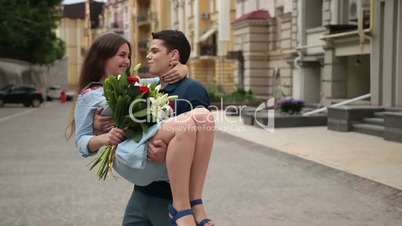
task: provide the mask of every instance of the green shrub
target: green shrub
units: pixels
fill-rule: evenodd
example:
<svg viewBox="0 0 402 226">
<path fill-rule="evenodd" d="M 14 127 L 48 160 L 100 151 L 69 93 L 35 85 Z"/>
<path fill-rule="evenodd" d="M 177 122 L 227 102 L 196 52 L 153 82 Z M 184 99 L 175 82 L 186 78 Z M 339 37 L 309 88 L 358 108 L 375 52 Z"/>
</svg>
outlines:
<svg viewBox="0 0 402 226">
<path fill-rule="evenodd" d="M 224 103 L 225 102 L 239 102 L 254 103 L 256 99 L 254 94 L 251 90 L 245 91 L 245 90 L 241 88 L 237 88 L 237 89 L 230 93 L 225 92 L 225 91 L 221 85 L 216 85 L 218 86 L 208 86 L 207 88 L 209 97 L 211 102 L 220 102 L 222 98 Z"/>
</svg>

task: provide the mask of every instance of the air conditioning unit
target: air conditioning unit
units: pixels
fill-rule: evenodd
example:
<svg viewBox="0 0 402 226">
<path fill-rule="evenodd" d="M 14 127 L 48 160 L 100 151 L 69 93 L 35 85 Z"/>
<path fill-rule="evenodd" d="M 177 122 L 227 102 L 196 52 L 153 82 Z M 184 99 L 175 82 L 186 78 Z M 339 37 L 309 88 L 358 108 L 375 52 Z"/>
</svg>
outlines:
<svg viewBox="0 0 402 226">
<path fill-rule="evenodd" d="M 359 20 L 360 14 L 362 9 L 369 9 L 370 7 L 370 0 L 349 0 L 348 15 L 348 21 L 351 23 L 358 23 L 358 18 Z M 368 10 L 365 10 L 365 14 L 369 12 Z"/>
<path fill-rule="evenodd" d="M 203 19 L 209 19 L 210 14 L 208 13 L 201 13 L 201 14 L 200 18 Z"/>
</svg>

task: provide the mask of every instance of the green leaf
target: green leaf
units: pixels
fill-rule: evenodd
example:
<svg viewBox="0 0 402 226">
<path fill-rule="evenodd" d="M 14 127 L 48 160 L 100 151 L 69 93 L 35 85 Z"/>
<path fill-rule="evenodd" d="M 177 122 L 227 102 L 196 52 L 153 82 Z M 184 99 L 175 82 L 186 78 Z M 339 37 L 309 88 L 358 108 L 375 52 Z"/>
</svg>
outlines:
<svg viewBox="0 0 402 226">
<path fill-rule="evenodd" d="M 117 127 L 119 127 L 121 122 L 121 119 L 122 109 L 121 109 L 123 105 L 123 101 L 124 101 L 122 96 L 118 96 L 117 98 L 116 109 L 113 113 L 112 116 Z"/>
<path fill-rule="evenodd" d="M 126 95 L 123 98 L 123 103 L 121 110 L 121 120 L 122 120 L 119 128 L 126 128 L 127 126 L 127 118 L 125 117 L 129 112 L 130 105 L 131 101 L 130 96 Z"/>
<path fill-rule="evenodd" d="M 147 133 L 149 128 L 148 124 L 146 123 L 142 123 L 140 124 L 143 131 L 143 133 Z"/>
<path fill-rule="evenodd" d="M 141 110 L 136 112 L 132 113 L 132 116 L 136 118 L 139 118 L 147 116 L 148 112 L 148 110 L 149 109 L 145 108 Z"/>
<path fill-rule="evenodd" d="M 122 92 L 122 94 L 124 93 L 123 90 L 124 92 L 127 88 L 128 84 L 127 76 L 126 73 L 122 73 L 124 74 L 121 74 L 119 81 L 120 87 L 119 87 Z"/>
<path fill-rule="evenodd" d="M 128 94 L 131 98 L 132 96 L 134 101 L 135 97 L 139 94 L 138 89 L 139 91 L 139 86 L 137 86 L 131 85 L 132 86 L 129 86 L 128 90 Z"/>
<path fill-rule="evenodd" d="M 127 130 L 126 135 L 126 137 L 132 139 L 136 142 L 139 142 L 142 138 L 143 134 L 142 129 L 140 126 L 134 126 L 136 127 L 131 127 Z"/>
<path fill-rule="evenodd" d="M 138 63 L 133 69 L 131 73 L 131 75 L 133 75 L 138 71 L 141 66 L 141 63 Z"/>
<path fill-rule="evenodd" d="M 130 105 L 133 101 L 134 102 L 131 108 L 131 111 L 129 112 L 136 112 L 141 110 L 145 108 L 146 108 L 146 102 L 144 101 L 142 101 L 143 94 L 142 93 L 138 95 L 135 99 L 130 102 Z"/>
<path fill-rule="evenodd" d="M 135 134 L 132 138 L 134 141 L 138 143 L 142 138 L 143 134 L 142 132 L 139 132 L 135 133 Z"/>
</svg>

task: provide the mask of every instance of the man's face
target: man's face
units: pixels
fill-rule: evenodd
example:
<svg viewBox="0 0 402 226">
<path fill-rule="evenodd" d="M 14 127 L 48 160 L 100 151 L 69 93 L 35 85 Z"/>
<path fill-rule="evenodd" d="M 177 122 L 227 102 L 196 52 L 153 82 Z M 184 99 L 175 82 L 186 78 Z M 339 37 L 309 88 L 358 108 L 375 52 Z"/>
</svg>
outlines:
<svg viewBox="0 0 402 226">
<path fill-rule="evenodd" d="M 130 65 L 130 52 L 129 47 L 127 43 L 121 45 L 119 49 L 115 55 L 107 60 L 105 64 L 105 70 L 106 76 L 112 75 L 116 76 L 120 74 L 123 74 Z"/>
<path fill-rule="evenodd" d="M 174 51 L 169 52 L 168 54 L 167 49 L 163 44 L 163 40 L 155 39 L 153 39 L 149 48 L 149 52 L 147 56 L 146 57 L 150 73 L 156 75 L 162 75 L 168 71 L 173 67 L 169 65 L 173 59 Z"/>
</svg>

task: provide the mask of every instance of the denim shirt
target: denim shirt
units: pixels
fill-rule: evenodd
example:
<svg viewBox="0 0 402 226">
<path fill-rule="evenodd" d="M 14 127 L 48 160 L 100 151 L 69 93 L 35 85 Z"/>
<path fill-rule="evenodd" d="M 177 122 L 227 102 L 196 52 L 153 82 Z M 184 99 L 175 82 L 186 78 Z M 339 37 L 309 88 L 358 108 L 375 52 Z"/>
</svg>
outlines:
<svg viewBox="0 0 402 226">
<path fill-rule="evenodd" d="M 96 152 L 90 152 L 88 149 L 89 141 L 94 137 L 93 124 L 94 115 L 98 107 L 103 107 L 102 115 L 112 115 L 107 105 L 105 97 L 103 95 L 103 87 L 98 87 L 95 89 L 91 88 L 91 83 L 88 88 L 84 89 L 77 99 L 74 113 L 76 132 L 75 139 L 75 143 L 78 150 L 82 157 L 86 157 L 91 156 L 96 154 Z M 159 82 L 159 77 L 153 78 L 141 79 L 141 83 L 145 83 L 152 84 Z"/>
</svg>

